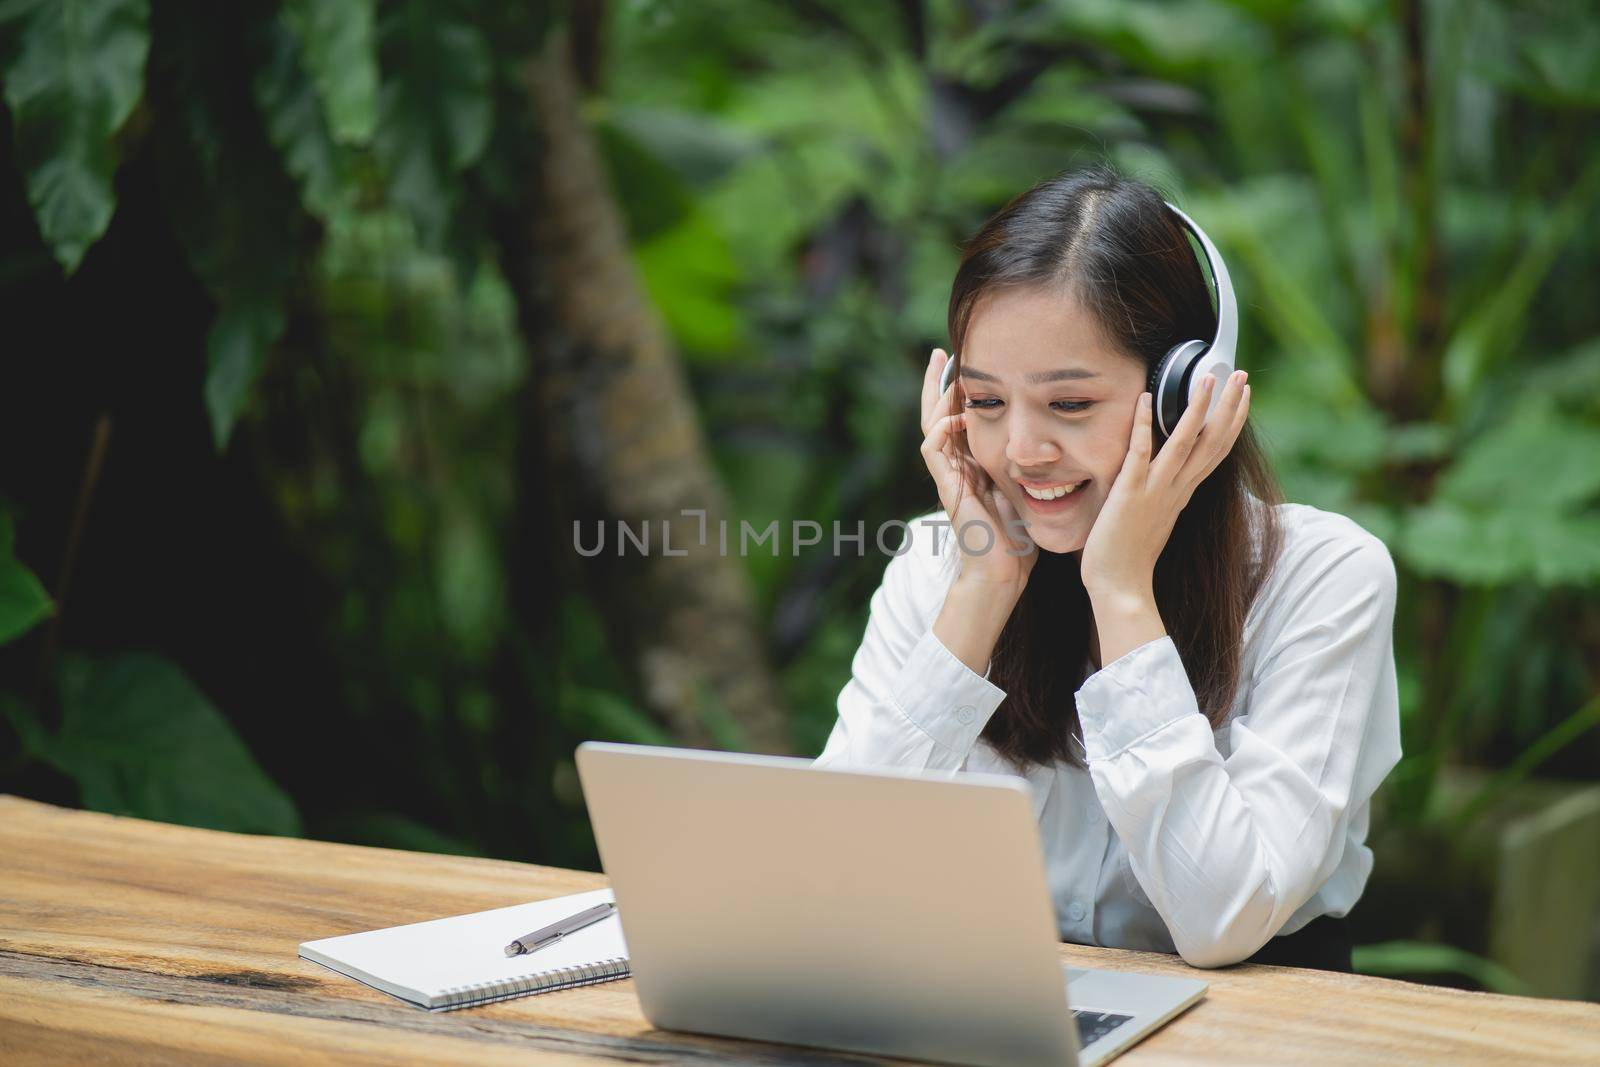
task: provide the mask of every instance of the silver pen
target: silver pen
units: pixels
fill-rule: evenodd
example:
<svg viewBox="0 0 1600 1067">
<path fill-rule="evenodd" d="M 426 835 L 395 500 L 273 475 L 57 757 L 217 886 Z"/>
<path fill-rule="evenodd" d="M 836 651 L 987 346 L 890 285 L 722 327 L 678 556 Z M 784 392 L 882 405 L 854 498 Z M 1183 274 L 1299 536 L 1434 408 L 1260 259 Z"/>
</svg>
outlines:
<svg viewBox="0 0 1600 1067">
<path fill-rule="evenodd" d="M 567 935 L 604 919 L 614 913 L 616 906 L 614 902 L 605 902 L 537 930 L 513 941 L 505 947 L 504 952 L 507 957 L 532 952 L 557 942 Z"/>
</svg>

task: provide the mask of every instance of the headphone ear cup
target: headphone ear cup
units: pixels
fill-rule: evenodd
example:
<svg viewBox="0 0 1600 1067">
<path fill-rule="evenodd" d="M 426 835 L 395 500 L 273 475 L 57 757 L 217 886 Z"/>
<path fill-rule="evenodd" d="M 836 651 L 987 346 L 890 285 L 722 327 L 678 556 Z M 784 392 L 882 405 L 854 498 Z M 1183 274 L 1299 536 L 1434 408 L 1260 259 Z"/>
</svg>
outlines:
<svg viewBox="0 0 1600 1067">
<path fill-rule="evenodd" d="M 1153 403 L 1157 399 L 1158 387 L 1162 375 L 1177 349 L 1175 346 L 1159 359 L 1152 367 L 1147 379 L 1147 391 L 1151 394 Z"/>
<path fill-rule="evenodd" d="M 1150 377 L 1154 427 L 1163 440 L 1172 433 L 1187 406 L 1189 395 L 1189 385 L 1194 367 L 1208 349 L 1207 341 L 1189 340 L 1172 347 L 1157 365 Z"/>
</svg>

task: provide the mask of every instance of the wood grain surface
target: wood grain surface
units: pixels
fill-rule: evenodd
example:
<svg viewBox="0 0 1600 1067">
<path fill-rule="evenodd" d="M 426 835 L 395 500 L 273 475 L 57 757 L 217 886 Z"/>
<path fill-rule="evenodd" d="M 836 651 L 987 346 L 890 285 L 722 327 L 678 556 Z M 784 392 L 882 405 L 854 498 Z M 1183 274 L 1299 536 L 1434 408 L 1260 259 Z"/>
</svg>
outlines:
<svg viewBox="0 0 1600 1067">
<path fill-rule="evenodd" d="M 297 957 L 297 945 L 306 940 L 479 910 L 603 887 L 603 875 L 523 864 L 217 832 L 78 811 L 0 795 L 0 1063 L 436 1063 L 591 1062 L 791 1064 L 888 1061 L 791 1046 L 722 1039 L 657 1030 L 641 1015 L 631 980 L 617 981 L 445 1013 L 427 1012 Z M 1197 973 L 1172 956 L 1061 945 L 1062 960 L 1075 966 L 1202 976 L 1212 984 L 1204 1001 L 1121 1057 L 1117 1064 L 1202 1063 L 1237 1064 L 1547 1062 L 1600 1064 L 1600 1005 L 1472 993 L 1366 977 L 1254 965 Z"/>
</svg>

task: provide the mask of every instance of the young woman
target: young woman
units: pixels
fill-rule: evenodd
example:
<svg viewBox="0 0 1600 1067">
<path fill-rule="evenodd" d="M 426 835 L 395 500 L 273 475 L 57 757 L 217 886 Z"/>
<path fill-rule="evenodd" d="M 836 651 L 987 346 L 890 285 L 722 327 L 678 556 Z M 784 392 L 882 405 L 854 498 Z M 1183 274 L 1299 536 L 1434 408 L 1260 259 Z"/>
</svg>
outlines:
<svg viewBox="0 0 1600 1067">
<path fill-rule="evenodd" d="M 1386 547 L 1344 516 L 1282 502 L 1247 420 L 1250 392 L 1244 371 L 1204 384 L 1164 442 L 1153 433 L 1149 373 L 1171 346 L 1216 332 L 1208 285 L 1182 225 L 1153 189 L 1100 168 L 1043 182 L 1005 207 L 970 241 L 954 282 L 948 315 L 958 378 L 939 396 L 946 353 L 934 350 L 922 386 L 922 452 L 944 509 L 913 522 L 907 550 L 889 562 L 819 765 L 1022 773 L 1031 787 L 1061 937 L 1072 942 L 1177 953 L 1206 968 L 1248 960 L 1349 970 L 1350 942 L 1343 918 L 1361 894 L 1373 862 L 1366 838 L 1372 794 L 1400 756 L 1392 630 L 1396 578 Z"/>
</svg>

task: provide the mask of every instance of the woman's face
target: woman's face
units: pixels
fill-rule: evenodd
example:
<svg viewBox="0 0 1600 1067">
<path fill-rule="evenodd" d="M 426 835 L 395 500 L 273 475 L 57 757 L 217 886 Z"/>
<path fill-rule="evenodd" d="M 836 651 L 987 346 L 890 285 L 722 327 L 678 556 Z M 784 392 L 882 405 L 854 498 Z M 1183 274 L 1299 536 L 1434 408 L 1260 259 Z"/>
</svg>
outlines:
<svg viewBox="0 0 1600 1067">
<path fill-rule="evenodd" d="M 1060 290 L 1032 288 L 997 292 L 980 302 L 969 325 L 961 370 L 968 443 L 975 458 L 1028 524 L 1031 537 L 1043 550 L 1064 554 L 1082 549 L 1126 455 L 1137 402 L 1147 383 L 1144 364 L 1111 347 L 1088 312 Z"/>
</svg>

